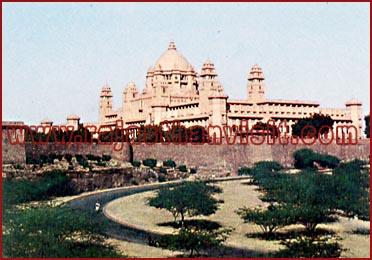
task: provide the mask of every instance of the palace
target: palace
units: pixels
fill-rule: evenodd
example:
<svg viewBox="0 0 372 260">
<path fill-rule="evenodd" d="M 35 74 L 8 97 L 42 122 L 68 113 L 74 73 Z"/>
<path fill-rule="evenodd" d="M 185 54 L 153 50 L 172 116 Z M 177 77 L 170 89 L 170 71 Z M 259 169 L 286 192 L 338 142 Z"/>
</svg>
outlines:
<svg viewBox="0 0 372 260">
<path fill-rule="evenodd" d="M 270 119 L 274 120 L 277 125 L 286 120 L 288 127 L 287 132 L 291 133 L 291 126 L 299 119 L 309 117 L 315 113 L 319 113 L 331 116 L 335 122 L 333 131 L 348 131 L 336 126 L 356 126 L 352 137 L 361 137 L 361 102 L 354 100 L 347 101 L 344 109 L 328 109 L 320 108 L 319 103 L 306 101 L 268 100 L 265 95 L 266 88 L 264 75 L 261 68 L 257 65 L 252 66 L 247 78 L 247 100 L 230 100 L 218 78 L 214 65 L 210 60 L 205 61 L 199 75 L 191 65 L 176 48 L 175 43 L 171 41 L 167 50 L 162 54 L 153 67 L 148 70 L 146 77 L 146 85 L 141 93 L 133 82 L 128 83 L 123 92 L 122 107 L 115 111 L 113 107 L 113 95 L 109 85 L 104 85 L 100 94 L 99 125 L 102 129 L 110 129 L 116 124 L 116 120 L 123 120 L 123 127 L 153 124 L 158 124 L 163 121 L 177 121 L 186 127 L 197 125 L 206 127 L 210 125 L 217 126 L 226 126 L 239 125 L 241 120 L 246 120 L 251 127 L 260 121 L 266 122 Z"/>
</svg>

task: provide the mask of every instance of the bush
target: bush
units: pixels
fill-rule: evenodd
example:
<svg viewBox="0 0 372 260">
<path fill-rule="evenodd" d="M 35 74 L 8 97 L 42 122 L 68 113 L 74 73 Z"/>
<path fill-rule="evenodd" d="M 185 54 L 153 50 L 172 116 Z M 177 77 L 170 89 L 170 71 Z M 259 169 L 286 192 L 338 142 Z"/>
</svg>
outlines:
<svg viewBox="0 0 372 260">
<path fill-rule="evenodd" d="M 323 154 L 317 153 L 310 149 L 304 148 L 306 149 L 302 149 L 295 151 L 293 155 L 295 162 L 294 166 L 298 169 L 313 168 L 314 166 L 314 162 L 315 162 L 319 163 L 321 167 L 335 168 L 339 165 L 340 161 L 337 157 L 325 154 Z"/>
<path fill-rule="evenodd" d="M 26 155 L 26 164 L 39 164 L 38 160 L 35 159 Z"/>
<path fill-rule="evenodd" d="M 182 172 L 187 172 L 187 168 L 186 165 L 180 165 L 179 167 L 178 165 L 178 170 Z"/>
<path fill-rule="evenodd" d="M 54 170 L 44 174 L 41 179 L 36 181 L 20 180 L 14 180 L 4 179 L 2 187 L 3 189 L 3 204 L 4 208 L 10 207 L 17 204 L 31 201 L 47 199 L 56 196 L 66 196 L 75 194 L 72 186 L 70 182 L 70 178 L 66 176 L 66 172 L 59 170 Z"/>
<path fill-rule="evenodd" d="M 92 154 L 88 154 L 87 156 L 86 154 L 86 158 L 89 160 L 93 161 L 97 161 L 97 162 L 101 160 L 101 158 L 102 157 L 98 156 Z"/>
<path fill-rule="evenodd" d="M 157 163 L 157 160 L 152 158 L 149 158 L 143 161 L 143 165 L 147 166 L 151 168 L 155 167 Z"/>
<path fill-rule="evenodd" d="M 159 174 L 158 179 L 159 182 L 166 182 L 167 180 L 167 179 L 166 175 L 162 174 Z"/>
<path fill-rule="evenodd" d="M 165 168 L 161 167 L 160 167 L 159 171 L 161 172 L 159 173 L 166 174 L 167 174 L 167 170 Z"/>
<path fill-rule="evenodd" d="M 96 165 L 99 166 L 105 167 L 106 165 L 106 163 L 100 160 L 100 161 L 97 162 Z"/>
<path fill-rule="evenodd" d="M 332 168 L 332 169 L 337 167 L 339 165 L 340 161 L 337 157 L 326 154 L 319 154 L 317 153 L 314 157 L 314 161 L 318 162 L 321 166 L 321 167 Z"/>
<path fill-rule="evenodd" d="M 137 161 L 133 161 L 132 164 L 133 166 L 137 168 L 140 167 L 141 163 L 142 162 Z"/>
<path fill-rule="evenodd" d="M 100 258 L 112 258 L 123 257 L 111 246 L 107 246 L 102 235 L 102 228 L 92 218 L 91 214 L 85 213 L 78 210 L 67 207 L 31 207 L 33 208 L 3 212 L 6 217 L 4 219 L 3 228 L 8 231 L 3 236 L 3 256 L 10 258 L 22 258 L 26 257 L 39 258 L 43 258 L 47 257 L 54 258 L 70 258 L 74 257 L 89 258 L 95 257 Z"/>
<path fill-rule="evenodd" d="M 337 242 L 327 242 L 328 238 L 319 239 L 314 239 L 307 237 L 299 237 L 294 241 L 283 241 L 282 244 L 285 245 L 285 248 L 280 250 L 276 253 L 275 253 L 274 257 L 279 258 L 336 258 L 340 257 L 342 250 L 341 245 Z"/>
<path fill-rule="evenodd" d="M 102 155 L 102 160 L 105 161 L 110 161 L 112 157 L 109 155 L 104 155 L 106 154 Z"/>
<path fill-rule="evenodd" d="M 254 165 L 255 168 L 257 168 L 271 170 L 272 172 L 281 170 L 282 168 L 280 164 L 274 161 L 259 161 L 261 162 L 256 162 Z"/>
<path fill-rule="evenodd" d="M 190 173 L 192 174 L 194 174 L 198 171 L 194 168 L 190 168 Z"/>
<path fill-rule="evenodd" d="M 163 162 L 163 166 L 175 168 L 176 167 L 176 163 L 172 160 L 168 160 Z"/>
<path fill-rule="evenodd" d="M 239 176 L 248 175 L 250 175 L 251 171 L 250 172 L 250 168 L 246 167 L 243 167 L 239 169 L 238 170 L 237 172 Z"/>
<path fill-rule="evenodd" d="M 64 156 L 66 160 L 67 160 L 70 164 L 73 156 L 70 154 L 65 154 Z"/>
<path fill-rule="evenodd" d="M 22 165 L 18 164 L 13 166 L 15 167 L 14 168 L 19 170 L 23 170 L 26 168 Z"/>
<path fill-rule="evenodd" d="M 78 163 L 80 164 L 80 161 L 81 163 L 84 159 L 83 155 L 79 154 L 75 154 L 75 157 Z"/>
</svg>

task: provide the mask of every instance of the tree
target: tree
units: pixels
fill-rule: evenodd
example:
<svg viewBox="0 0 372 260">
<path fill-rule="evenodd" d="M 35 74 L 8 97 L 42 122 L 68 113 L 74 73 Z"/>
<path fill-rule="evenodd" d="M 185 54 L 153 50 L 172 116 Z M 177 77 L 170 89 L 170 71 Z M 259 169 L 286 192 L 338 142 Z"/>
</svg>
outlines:
<svg viewBox="0 0 372 260">
<path fill-rule="evenodd" d="M 216 186 L 211 186 L 204 182 L 199 181 L 197 182 L 186 182 L 173 188 L 169 187 L 165 187 L 158 190 L 155 197 L 151 198 L 148 203 L 151 206 L 158 208 L 165 209 L 171 212 L 176 223 L 178 217 L 181 216 L 181 227 L 185 227 L 185 217 L 186 215 L 190 217 L 201 215 L 207 216 L 215 213 L 218 208 L 219 201 L 211 195 L 217 193 L 221 193 L 222 189 Z"/>
<path fill-rule="evenodd" d="M 340 161 L 337 157 L 326 154 L 323 154 L 317 153 L 310 149 L 306 148 L 295 151 L 293 154 L 295 168 L 300 169 L 310 168 L 314 168 L 315 166 L 314 162 L 318 163 L 321 167 L 334 168 L 338 166 Z"/>
<path fill-rule="evenodd" d="M 163 161 L 163 166 L 175 168 L 177 166 L 175 162 L 176 161 L 174 161 L 170 159 L 166 161 Z"/>
<path fill-rule="evenodd" d="M 341 254 L 342 250 L 341 245 L 337 241 L 333 242 L 327 242 L 331 239 L 328 237 L 320 238 L 322 237 L 304 237 L 298 236 L 295 240 L 291 239 L 286 241 L 282 241 L 281 244 L 285 246 L 285 248 L 281 249 L 273 255 L 276 258 L 339 258 Z"/>
<path fill-rule="evenodd" d="M 337 208 L 342 210 L 350 217 L 357 215 L 360 218 L 364 219 L 369 220 L 370 198 L 369 194 L 370 182 L 370 173 L 369 169 L 363 168 L 363 162 L 357 160 L 349 162 L 340 164 L 337 168 L 333 170 L 333 179 L 334 183 L 333 188 L 336 202 L 335 203 Z"/>
<path fill-rule="evenodd" d="M 184 250 L 189 251 L 189 257 L 193 257 L 195 253 L 200 254 L 200 250 L 203 250 L 216 248 L 223 242 L 227 239 L 228 235 L 232 230 L 231 228 L 220 228 L 216 230 L 201 228 L 194 226 L 190 227 L 181 229 L 178 234 L 172 235 L 168 235 L 163 238 L 162 245 L 164 247 L 171 250 Z"/>
<path fill-rule="evenodd" d="M 334 121 L 330 116 L 321 114 L 314 114 L 312 117 L 300 119 L 292 126 L 292 135 L 295 136 L 304 137 L 308 136 L 309 133 L 313 131 L 310 127 L 313 127 L 316 131 L 315 136 L 313 136 L 317 138 L 320 136 L 328 132 L 330 127 L 331 128 L 332 128 Z"/>
<path fill-rule="evenodd" d="M 271 205 L 266 209 L 260 207 L 252 209 L 245 207 L 238 210 L 238 213 L 244 221 L 246 223 L 254 223 L 260 226 L 264 234 L 266 239 L 270 238 L 276 230 L 291 223 L 289 222 L 291 218 L 290 217 L 287 211 L 280 207 Z"/>
<path fill-rule="evenodd" d="M 370 138 L 370 116 L 369 114 L 364 117 L 365 121 L 365 131 L 364 131 L 366 135 L 367 138 Z"/>
<path fill-rule="evenodd" d="M 26 257 L 41 258 L 45 257 L 52 258 L 63 258 L 82 257 L 86 258 L 97 257 L 108 258 L 123 257 L 110 246 L 107 246 L 104 242 L 104 237 L 100 234 L 102 231 L 99 226 L 92 220 L 92 216 L 86 215 L 66 207 L 50 207 L 42 206 L 40 207 L 29 207 L 21 209 L 7 210 L 3 219 L 3 256 L 15 258 Z"/>
</svg>

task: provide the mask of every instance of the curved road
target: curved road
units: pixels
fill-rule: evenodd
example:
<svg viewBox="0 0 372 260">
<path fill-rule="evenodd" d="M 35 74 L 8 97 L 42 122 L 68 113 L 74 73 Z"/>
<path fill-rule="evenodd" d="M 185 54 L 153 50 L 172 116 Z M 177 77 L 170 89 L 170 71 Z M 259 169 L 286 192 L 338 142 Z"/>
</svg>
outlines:
<svg viewBox="0 0 372 260">
<path fill-rule="evenodd" d="M 69 207 L 85 212 L 91 216 L 91 217 L 97 224 L 102 226 L 104 231 L 104 235 L 117 239 L 141 244 L 148 245 L 148 239 L 150 235 L 154 239 L 160 239 L 161 235 L 153 232 L 127 226 L 118 223 L 106 218 L 102 211 L 98 213 L 95 210 L 95 203 L 99 200 L 102 210 L 107 203 L 121 197 L 157 189 L 165 185 L 174 186 L 178 185 L 185 180 L 171 182 L 152 184 L 144 186 L 126 187 L 100 192 L 80 196 L 71 200 L 66 203 Z M 214 255 L 214 257 L 226 256 L 224 252 L 230 252 L 227 254 L 231 257 L 249 257 L 256 256 L 261 252 L 252 251 L 243 249 L 224 246 L 220 252 L 214 252 L 218 255 Z M 211 180 L 210 182 L 217 182 L 234 180 L 239 179 L 247 179 L 247 177 L 238 177 L 236 178 L 228 178 Z"/>
</svg>

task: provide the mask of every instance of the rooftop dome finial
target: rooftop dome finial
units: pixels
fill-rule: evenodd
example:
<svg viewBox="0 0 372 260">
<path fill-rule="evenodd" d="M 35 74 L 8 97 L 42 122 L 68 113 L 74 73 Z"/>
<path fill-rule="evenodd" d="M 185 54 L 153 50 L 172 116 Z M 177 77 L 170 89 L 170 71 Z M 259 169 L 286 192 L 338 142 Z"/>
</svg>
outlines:
<svg viewBox="0 0 372 260">
<path fill-rule="evenodd" d="M 176 48 L 175 44 L 173 40 L 171 40 L 169 44 L 168 50 L 176 50 Z"/>
</svg>

